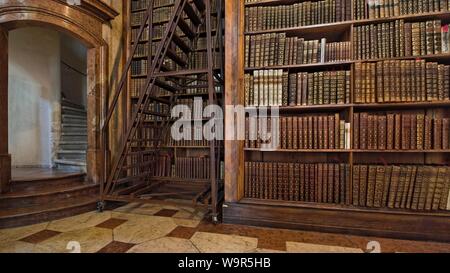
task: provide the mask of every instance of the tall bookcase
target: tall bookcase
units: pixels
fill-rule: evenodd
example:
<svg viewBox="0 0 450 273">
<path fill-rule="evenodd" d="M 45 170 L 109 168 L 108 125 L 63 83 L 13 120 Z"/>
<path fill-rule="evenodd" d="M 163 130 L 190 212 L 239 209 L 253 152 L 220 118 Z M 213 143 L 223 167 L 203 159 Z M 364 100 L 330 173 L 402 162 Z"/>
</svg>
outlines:
<svg viewBox="0 0 450 273">
<path fill-rule="evenodd" d="M 193 114 L 191 137 L 194 139 L 176 141 L 169 135 L 161 146 L 160 158 L 156 165 L 156 175 L 151 176 L 150 180 L 157 185 L 152 190 L 156 197 L 160 192 L 163 199 L 192 199 L 195 205 L 203 205 L 213 207 L 213 217 L 219 204 L 223 198 L 223 178 L 224 174 L 223 149 L 223 143 L 216 141 L 214 143 L 204 140 L 202 126 L 211 119 L 203 117 L 203 109 L 210 103 L 222 104 L 223 87 L 215 76 L 215 95 L 211 94 L 208 89 L 207 35 L 206 22 L 201 22 L 199 28 L 199 35 L 194 37 L 187 37 L 186 32 L 177 27 L 177 39 L 182 39 L 176 44 L 184 44 L 186 48 L 172 46 L 171 50 L 177 50 L 174 55 L 182 56 L 177 59 L 166 57 L 163 66 L 163 71 L 172 71 L 173 75 L 164 79 L 166 85 L 156 87 L 156 97 L 166 100 L 176 99 L 176 104 L 188 105 Z M 125 121 L 129 121 L 131 117 L 147 78 L 147 68 L 151 66 L 152 57 L 148 53 L 154 54 L 172 15 L 176 0 L 131 0 L 126 2 L 125 8 L 127 16 L 126 33 L 127 58 L 133 57 L 128 78 Z M 212 41 L 214 59 L 213 64 L 214 75 L 223 75 L 223 10 L 223 4 L 218 0 L 210 1 L 211 9 Z M 153 108 L 155 112 L 150 119 L 143 122 L 150 128 L 163 119 L 158 120 L 158 112 L 171 112 L 164 108 L 166 105 L 156 103 Z M 139 42 L 135 39 L 147 11 L 153 2 L 153 11 L 150 21 L 151 27 L 147 25 Z M 152 138 L 152 131 L 146 132 L 144 127 L 140 133 L 139 138 Z M 191 29 L 195 26 L 185 14 L 184 19 L 187 23 L 186 28 Z M 139 44 L 134 56 L 129 56 L 134 43 Z M 178 89 L 173 88 L 174 95 L 166 91 L 171 89 L 172 82 Z M 211 157 L 215 157 L 215 168 L 211 167 Z M 194 99 L 200 100 L 199 104 L 194 104 Z M 142 147 L 132 147 L 138 150 Z M 171 125 L 175 119 L 169 121 Z M 185 72 L 191 70 L 192 74 Z"/>
<path fill-rule="evenodd" d="M 431 53 L 426 49 L 413 56 L 403 53 L 418 48 L 417 44 L 406 49 L 397 45 L 406 41 L 419 42 L 417 36 L 405 38 L 395 32 L 396 23 L 420 31 L 421 25 L 414 23 L 440 20 L 439 31 L 446 35 L 446 24 L 450 23 L 450 7 L 447 1 L 430 1 L 433 9 L 425 8 L 426 1 L 372 1 L 359 0 L 339 1 L 313 1 L 306 5 L 323 10 L 338 2 L 339 15 L 321 11 L 316 19 L 310 24 L 302 22 L 304 7 L 297 8 L 297 13 L 292 10 L 294 6 L 307 1 L 281 0 L 263 0 L 247 1 L 231 0 L 226 2 L 226 66 L 225 105 L 249 105 L 249 78 L 253 77 L 251 83 L 259 88 L 259 92 L 280 92 L 283 79 L 279 77 L 279 88 L 274 91 L 274 85 L 254 84 L 253 80 L 260 75 L 254 71 L 279 70 L 286 74 L 316 73 L 321 78 L 323 72 L 343 70 L 348 71 L 348 97 L 334 103 L 324 103 L 323 98 L 303 103 L 286 104 L 281 96 L 274 104 L 280 104 L 280 118 L 289 117 L 293 119 L 311 115 L 336 115 L 348 125 L 335 139 L 344 137 L 349 145 L 328 147 L 330 143 L 314 146 L 279 147 L 273 150 L 264 150 L 256 146 L 249 147 L 247 140 L 230 140 L 225 142 L 225 203 L 223 207 L 223 222 L 300 229 L 429 240 L 450 241 L 450 214 L 448 202 L 448 180 L 446 176 L 450 153 L 447 141 L 449 132 L 437 126 L 445 140 L 432 138 L 437 134 L 434 128 L 450 116 L 448 72 L 444 66 L 434 70 L 432 65 L 420 68 L 420 62 L 450 65 L 450 51 L 434 46 Z M 298 62 L 293 64 L 284 62 L 251 66 L 253 56 L 251 36 L 267 35 L 269 49 L 273 47 L 269 35 L 273 33 L 282 34 L 281 40 L 288 36 L 302 38 L 306 41 L 317 40 L 318 52 L 311 51 L 320 56 L 322 37 L 328 42 L 349 42 L 351 46 L 350 55 L 335 61 Z M 302 180 L 306 180 L 304 171 L 299 171 L 300 177 L 296 177 L 296 168 L 302 166 L 310 170 L 307 175 L 314 175 L 313 182 L 305 187 L 316 187 L 312 194 L 302 193 Z M 417 115 L 431 117 L 430 138 L 417 132 Z M 391 123 L 389 127 L 370 127 L 360 121 L 360 117 L 375 123 L 374 119 L 386 125 L 392 117 L 398 113 L 398 123 Z M 436 80 L 420 84 L 418 72 L 437 71 Z M 326 185 L 323 166 L 337 165 L 332 172 L 333 186 Z M 426 192 L 421 210 L 415 199 L 414 190 Z M 364 134 L 383 135 L 377 130 L 386 130 L 384 141 L 362 134 L 359 128 L 364 128 Z M 387 133 L 396 134 L 392 141 L 409 143 L 396 147 L 395 143 L 387 143 Z M 302 88 L 308 92 L 323 92 L 323 87 L 317 88 L 313 84 Z M 226 116 L 226 132 L 234 126 L 234 117 Z M 337 190 L 336 195 L 327 200 L 322 189 Z M 331 128 L 313 125 L 312 128 L 320 128 L 318 135 L 323 135 Z M 385 41 L 389 31 L 398 42 Z M 385 47 L 385 51 L 376 49 L 375 40 Z M 378 70 L 385 63 L 393 69 Z M 411 132 L 424 138 L 410 137 L 411 128 L 416 128 Z M 379 34 L 370 35 L 376 28 L 381 29 Z M 274 77 L 269 71 L 266 75 L 271 82 Z M 397 83 L 407 77 L 411 80 L 407 83 Z M 426 99 L 420 99 L 419 92 L 425 92 Z M 377 170 L 383 174 L 383 178 L 377 179 Z M 251 108 L 258 108 L 258 103 L 250 103 Z M 349 4 L 348 10 L 342 7 L 343 2 Z M 260 18 L 258 24 L 252 21 L 255 17 Z M 392 176 L 392 168 L 400 174 Z M 360 185 L 367 186 L 371 189 L 361 189 Z M 417 173 L 425 173 L 419 180 Z M 260 21 L 270 20 L 272 25 Z M 384 70 L 386 75 L 375 73 Z M 436 195 L 436 183 L 440 185 Z M 312 134 L 308 137 L 315 139 L 316 135 Z M 276 18 L 285 18 L 281 23 Z M 377 97 L 379 93 L 389 95 Z M 361 144 L 361 138 L 368 142 Z M 402 190 L 397 190 L 400 183 Z"/>
</svg>

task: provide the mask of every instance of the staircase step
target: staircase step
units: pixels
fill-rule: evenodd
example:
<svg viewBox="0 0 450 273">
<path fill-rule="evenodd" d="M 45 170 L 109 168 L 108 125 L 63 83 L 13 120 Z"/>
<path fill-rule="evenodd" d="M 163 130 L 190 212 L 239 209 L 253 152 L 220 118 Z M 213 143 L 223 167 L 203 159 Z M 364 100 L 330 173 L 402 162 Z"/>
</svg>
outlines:
<svg viewBox="0 0 450 273">
<path fill-rule="evenodd" d="M 167 50 L 166 56 L 172 60 L 179 65 L 183 67 L 186 67 L 187 65 L 187 63 L 185 59 L 184 59 L 176 53 L 173 49 L 169 48 Z"/>
<path fill-rule="evenodd" d="M 190 3 L 186 3 L 184 7 L 184 10 L 186 14 L 187 14 L 189 18 L 196 26 L 200 25 L 202 21 L 201 20 L 197 13 L 195 11 L 193 7 Z"/>
<path fill-rule="evenodd" d="M 62 106 L 62 110 L 63 112 L 67 111 L 81 113 L 81 114 L 85 114 L 87 113 L 86 110 L 72 107 L 68 106 Z"/>
<path fill-rule="evenodd" d="M 15 208 L 0 210 L 0 228 L 7 228 L 34 224 L 63 218 L 86 212 L 95 210 L 98 199 L 98 195 L 91 195 L 93 196 L 75 197 L 68 198 L 61 201 L 53 202 L 49 202 L 44 205 L 20 208 Z"/>
<path fill-rule="evenodd" d="M 86 124 L 78 123 L 62 123 L 62 127 L 63 129 L 66 128 L 78 128 L 87 129 L 87 125 Z"/>
<path fill-rule="evenodd" d="M 58 152 L 56 153 L 61 154 L 79 154 L 86 155 L 86 151 L 84 150 L 58 150 Z"/>
<path fill-rule="evenodd" d="M 62 131 L 61 136 L 86 136 L 87 138 L 87 132 L 63 132 Z"/>
<path fill-rule="evenodd" d="M 61 104 L 62 106 L 66 106 L 74 108 L 79 108 L 77 109 L 85 110 L 85 106 L 77 104 L 68 100 L 64 98 L 61 99 Z"/>
<path fill-rule="evenodd" d="M 72 119 L 86 121 L 87 119 L 85 115 L 80 115 L 74 114 L 76 115 L 70 114 L 62 114 L 62 118 L 63 120 L 66 119 Z"/>
<path fill-rule="evenodd" d="M 20 191 L 25 189 L 30 190 L 39 190 L 41 187 L 46 186 L 77 185 L 85 181 L 86 174 L 82 172 L 78 173 L 74 173 L 53 175 L 50 177 L 43 179 L 44 178 L 28 179 L 15 179 L 11 184 L 13 192 Z"/>
<path fill-rule="evenodd" d="M 196 36 L 195 33 L 187 22 L 182 18 L 180 18 L 178 24 L 179 28 L 183 31 L 183 33 L 191 39 L 191 40 Z"/>
<path fill-rule="evenodd" d="M 193 1 L 199 11 L 201 11 L 201 12 L 205 10 L 206 7 L 204 1 L 202 0 L 195 0 Z"/>
<path fill-rule="evenodd" d="M 41 206 L 46 204 L 50 201 L 52 202 L 61 201 L 68 198 L 86 196 L 91 196 L 97 194 L 100 186 L 89 183 L 79 182 L 78 184 L 70 185 L 48 185 L 42 186 L 37 189 L 33 190 L 26 188 L 20 191 L 16 191 L 1 195 L 0 196 L 0 209 L 21 208 L 35 206 Z"/>
<path fill-rule="evenodd" d="M 55 159 L 55 164 L 68 165 L 73 166 L 86 167 L 86 163 L 85 161 L 75 160 L 71 160 L 57 159 L 56 161 Z"/>
<path fill-rule="evenodd" d="M 182 50 L 187 54 L 191 52 L 192 50 L 188 44 L 175 33 L 173 35 L 173 39 L 172 39 L 175 44 Z"/>
</svg>

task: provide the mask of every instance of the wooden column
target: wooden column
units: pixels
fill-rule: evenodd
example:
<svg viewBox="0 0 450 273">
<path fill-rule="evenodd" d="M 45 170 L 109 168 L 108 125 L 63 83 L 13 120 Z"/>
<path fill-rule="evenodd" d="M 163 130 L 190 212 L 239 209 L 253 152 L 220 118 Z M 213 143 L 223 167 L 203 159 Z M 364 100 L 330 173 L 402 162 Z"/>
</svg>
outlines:
<svg viewBox="0 0 450 273">
<path fill-rule="evenodd" d="M 9 191 L 10 187 L 11 173 L 11 157 L 8 152 L 8 41 L 7 32 L 0 27 L 0 193 L 4 193 Z"/>
<path fill-rule="evenodd" d="M 241 93 L 244 86 L 243 80 L 244 74 L 244 39 L 243 35 L 244 31 L 244 24 L 242 14 L 244 10 L 244 1 L 238 0 L 225 0 L 225 46 L 226 50 L 225 57 L 225 106 L 243 105 Z M 231 140 L 226 135 L 225 146 L 225 202 L 238 202 L 243 196 L 244 157 L 243 146 L 243 141 Z M 235 119 L 226 112 L 225 121 L 225 132 L 235 132 Z"/>
<path fill-rule="evenodd" d="M 99 183 L 103 180 L 104 157 L 101 142 L 101 131 L 100 124 L 102 117 L 102 108 L 103 100 L 102 95 L 106 95 L 106 86 L 104 83 L 105 80 L 99 75 L 104 75 L 102 70 L 106 69 L 105 63 L 105 59 L 107 56 L 107 47 L 96 47 L 88 50 L 88 55 L 87 59 L 88 65 L 88 83 L 87 106 L 87 120 L 88 138 L 87 161 L 87 177 L 90 182 Z"/>
</svg>

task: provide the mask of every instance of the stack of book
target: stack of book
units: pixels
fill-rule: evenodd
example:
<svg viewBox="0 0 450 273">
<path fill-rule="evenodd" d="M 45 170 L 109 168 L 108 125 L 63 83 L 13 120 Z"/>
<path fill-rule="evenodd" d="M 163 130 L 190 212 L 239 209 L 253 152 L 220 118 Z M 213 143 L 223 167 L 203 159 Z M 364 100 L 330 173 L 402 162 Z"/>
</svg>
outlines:
<svg viewBox="0 0 450 273">
<path fill-rule="evenodd" d="M 354 113 L 353 130 L 353 149 L 372 150 L 434 150 L 449 149 L 449 128 L 450 118 L 434 117 L 420 113 L 386 113 L 366 113 Z"/>
</svg>

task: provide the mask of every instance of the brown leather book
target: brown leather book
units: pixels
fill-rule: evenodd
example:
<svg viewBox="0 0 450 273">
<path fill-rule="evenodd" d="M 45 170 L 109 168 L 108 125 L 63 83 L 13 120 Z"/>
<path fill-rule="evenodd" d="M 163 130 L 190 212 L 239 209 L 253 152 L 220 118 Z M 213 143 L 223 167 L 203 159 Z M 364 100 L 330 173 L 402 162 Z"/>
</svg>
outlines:
<svg viewBox="0 0 450 273">
<path fill-rule="evenodd" d="M 381 207 L 386 207 L 388 203 L 388 200 L 390 188 L 391 178 L 392 174 L 393 166 L 385 166 L 385 172 L 384 179 L 382 196 Z"/>
<path fill-rule="evenodd" d="M 373 165 L 370 165 L 368 168 L 367 187 L 366 206 L 371 207 L 375 206 L 374 205 L 375 188 L 376 182 L 377 170 L 377 166 Z"/>
<path fill-rule="evenodd" d="M 315 139 L 313 138 L 314 124 L 314 120 L 313 116 L 308 116 L 307 119 L 308 125 L 307 125 L 308 143 L 308 149 L 313 149 L 314 147 Z"/>
<path fill-rule="evenodd" d="M 329 170 L 329 164 L 324 163 L 322 167 L 323 169 L 322 183 L 322 187 L 321 192 L 322 192 L 322 196 L 321 198 L 323 203 L 328 203 L 328 184 L 329 174 L 328 176 Z"/>
<path fill-rule="evenodd" d="M 411 131 L 411 115 L 407 114 L 402 114 L 402 118 L 401 137 L 401 146 L 403 150 L 408 150 L 410 149 Z"/>
<path fill-rule="evenodd" d="M 442 121 L 442 149 L 448 149 L 450 148 L 449 143 L 450 125 L 450 119 L 448 118 L 443 118 Z"/>
<path fill-rule="evenodd" d="M 305 196 L 304 197 L 304 201 L 309 202 L 310 202 L 310 195 L 309 197 L 310 191 L 310 164 L 304 164 L 305 166 L 304 170 L 305 174 L 305 180 L 304 185 L 305 183 L 304 192 Z"/>
<path fill-rule="evenodd" d="M 306 189 L 306 183 L 305 185 L 306 177 L 305 168 L 305 164 L 300 164 L 299 166 L 300 184 L 299 197 L 300 201 L 306 201 L 305 195 Z"/>
<path fill-rule="evenodd" d="M 305 149 L 305 141 L 306 137 L 304 133 L 304 117 L 298 117 L 298 149 Z"/>
<path fill-rule="evenodd" d="M 374 122 L 374 118 L 376 118 L 376 116 L 372 115 L 368 115 L 367 124 L 367 149 L 372 150 L 376 149 L 374 142 L 375 129 Z"/>
<path fill-rule="evenodd" d="M 335 169 L 334 168 L 334 164 L 328 164 L 328 181 L 327 198 L 327 202 L 329 203 L 333 203 L 334 197 L 333 199 L 334 191 L 334 177 L 335 177 L 334 173 Z"/>
<path fill-rule="evenodd" d="M 268 198 L 274 200 L 272 199 L 276 199 L 274 196 L 274 182 L 273 184 L 274 177 L 273 162 L 269 162 L 268 165 Z"/>
<path fill-rule="evenodd" d="M 394 208 L 395 206 L 396 199 L 399 182 L 401 169 L 399 166 L 393 166 L 392 168 L 391 181 L 389 190 L 388 203 L 388 207 L 390 208 Z"/>
<path fill-rule="evenodd" d="M 319 135 L 320 131 L 319 124 L 319 116 L 313 116 L 313 120 L 312 133 L 313 144 L 312 144 L 313 149 L 319 149 Z"/>
<path fill-rule="evenodd" d="M 318 173 L 317 171 L 316 188 L 316 198 L 317 202 L 322 203 L 323 201 L 323 179 L 323 172 L 324 170 L 323 165 L 325 164 L 319 163 L 318 164 L 318 169 L 317 167 Z"/>
<path fill-rule="evenodd" d="M 428 194 L 428 189 L 431 178 L 432 172 L 433 167 L 429 166 L 424 166 L 423 173 L 422 185 L 420 190 L 417 207 L 418 210 L 424 210 L 425 208 L 426 199 Z"/>
<path fill-rule="evenodd" d="M 411 115 L 410 124 L 411 124 L 410 131 L 410 141 L 409 139 L 410 145 L 410 149 L 412 150 L 416 150 L 417 148 L 417 115 Z"/>
<path fill-rule="evenodd" d="M 439 209 L 444 210 L 449 210 L 450 208 L 448 207 L 450 191 L 450 176 L 448 175 L 450 171 L 449 167 L 446 167 L 447 171 L 446 170 L 447 174 L 444 178 L 444 184 L 442 192 L 441 201 L 440 199 Z"/>
<path fill-rule="evenodd" d="M 360 125 L 359 118 L 360 114 L 358 113 L 354 113 L 353 116 L 353 149 L 359 149 L 360 145 L 359 147 L 359 123 Z"/>
<path fill-rule="evenodd" d="M 418 167 L 416 166 L 412 166 L 412 171 L 410 175 L 408 186 L 408 190 L 406 199 L 406 203 L 403 205 L 402 203 L 402 207 L 405 208 L 409 209 L 411 208 L 412 200 L 414 192 L 414 189 L 416 181 Z"/>
<path fill-rule="evenodd" d="M 288 142 L 287 139 L 287 118 L 285 117 L 281 117 L 280 120 L 280 131 L 281 145 L 281 149 L 287 149 Z"/>
<path fill-rule="evenodd" d="M 335 204 L 339 204 L 340 196 L 340 185 L 341 187 L 340 180 L 340 165 L 338 164 L 334 164 L 334 180 L 333 191 L 334 189 L 333 197 L 333 201 Z"/>
<path fill-rule="evenodd" d="M 329 132 L 328 121 L 329 117 L 327 116 L 323 116 L 322 122 L 323 130 L 323 149 L 332 149 L 332 147 L 330 147 L 329 140 L 330 130 Z"/>
<path fill-rule="evenodd" d="M 440 118 L 434 118 L 433 135 L 434 140 L 433 143 L 433 149 L 442 149 L 442 119 Z"/>
<path fill-rule="evenodd" d="M 420 150 L 424 149 L 424 115 L 422 114 L 418 114 L 416 117 L 416 136 L 417 138 L 416 143 L 416 147 L 419 151 Z"/>
<path fill-rule="evenodd" d="M 359 141 L 360 149 L 364 150 L 368 149 L 368 140 L 367 142 L 368 134 L 368 114 L 366 113 L 360 113 L 360 123 L 359 128 L 360 136 Z"/>
<path fill-rule="evenodd" d="M 293 117 L 286 117 L 286 119 L 287 125 L 286 123 L 287 131 L 287 149 L 293 149 Z"/>
<path fill-rule="evenodd" d="M 383 115 L 379 115 L 381 116 L 378 116 L 378 149 L 383 150 L 385 150 L 387 146 L 386 141 L 387 143 L 387 116 Z"/>
<path fill-rule="evenodd" d="M 446 167 L 439 167 L 438 169 L 438 173 L 436 181 L 435 190 L 432 202 L 431 209 L 434 210 L 438 210 L 440 206 L 441 198 L 443 196 L 443 192 L 446 180 L 446 176 L 448 176 L 447 169 Z"/>
<path fill-rule="evenodd" d="M 295 163 L 294 166 L 294 201 L 300 201 L 300 185 L 301 181 L 300 170 L 300 165 L 299 163 Z"/>
<path fill-rule="evenodd" d="M 401 204 L 401 201 L 404 193 L 406 181 L 408 174 L 408 169 L 411 167 L 409 166 L 401 166 L 401 167 L 398 186 L 395 200 L 394 207 L 396 208 L 400 208 Z"/>
<path fill-rule="evenodd" d="M 425 150 L 429 150 L 432 149 L 432 137 L 431 139 L 432 133 L 432 119 L 430 116 L 426 115 L 424 118 L 424 148 Z"/>
<path fill-rule="evenodd" d="M 425 203 L 425 210 L 431 210 L 432 208 L 433 202 L 433 198 L 434 196 L 437 183 L 437 180 L 439 168 L 433 167 L 431 168 L 430 169 L 430 174 L 428 182 L 428 186 L 426 198 Z"/>
<path fill-rule="evenodd" d="M 291 141 L 292 145 L 292 149 L 299 149 L 299 142 L 298 144 L 299 139 L 298 138 L 299 130 L 298 126 L 299 122 L 299 117 L 292 117 L 292 137 Z"/>
<path fill-rule="evenodd" d="M 352 190 L 352 203 L 354 206 L 358 206 L 359 204 L 359 189 L 360 171 L 360 167 L 359 165 L 355 165 L 354 167 L 353 165 L 353 171 Z"/>
<path fill-rule="evenodd" d="M 250 173 L 249 162 L 245 162 L 244 165 L 245 176 L 244 189 L 244 196 L 246 197 L 250 197 L 249 194 L 249 185 L 251 177 Z"/>
<path fill-rule="evenodd" d="M 394 148 L 395 150 L 399 150 L 402 148 L 401 143 L 402 124 L 402 115 L 400 114 L 394 114 L 395 123 L 394 128 Z"/>
<path fill-rule="evenodd" d="M 387 121 L 386 140 L 386 149 L 391 150 L 395 149 L 394 148 L 394 137 L 395 123 L 395 119 L 394 114 L 387 114 Z"/>
<path fill-rule="evenodd" d="M 340 164 L 339 165 L 339 178 L 338 183 L 340 191 L 339 192 L 339 203 L 344 204 L 346 203 L 346 195 L 347 189 L 346 187 L 348 186 L 346 182 L 346 166 L 347 164 L 342 163 Z"/>
<path fill-rule="evenodd" d="M 410 208 L 416 210 L 418 209 L 419 199 L 422 188 L 424 185 L 424 174 L 425 170 L 424 166 L 418 166 L 417 170 L 416 175 L 413 193 L 412 199 L 411 203 Z"/>
<path fill-rule="evenodd" d="M 334 116 L 330 115 L 329 117 L 328 115 L 328 121 L 329 139 L 329 148 L 331 149 L 335 149 L 337 148 L 336 145 L 334 129 Z"/>
<path fill-rule="evenodd" d="M 324 134 L 323 119 L 327 117 L 325 116 L 318 116 L 316 119 L 317 129 L 314 131 L 317 131 L 317 136 L 316 141 L 317 139 L 317 144 L 315 147 L 315 148 L 322 149 L 324 148 Z"/>
<path fill-rule="evenodd" d="M 295 192 L 294 187 L 295 189 L 294 171 L 294 163 L 289 163 L 288 166 L 288 180 L 287 178 L 288 184 L 288 189 L 289 201 L 294 201 L 295 199 Z"/>
<path fill-rule="evenodd" d="M 368 166 L 366 165 L 361 165 L 360 168 L 359 190 L 359 205 L 362 206 L 366 206 L 367 196 L 367 184 L 368 170 Z"/>
<path fill-rule="evenodd" d="M 385 167 L 383 166 L 376 166 L 376 172 L 375 185 L 373 201 L 373 206 L 378 208 L 382 206 L 383 193 L 384 187 L 385 171 Z"/>
<path fill-rule="evenodd" d="M 335 145 L 336 149 L 342 149 L 345 148 L 340 145 L 344 142 L 340 139 L 341 131 L 341 125 L 339 113 L 336 113 L 334 119 L 335 124 L 334 125 L 334 131 L 335 137 L 334 135 Z"/>
</svg>

